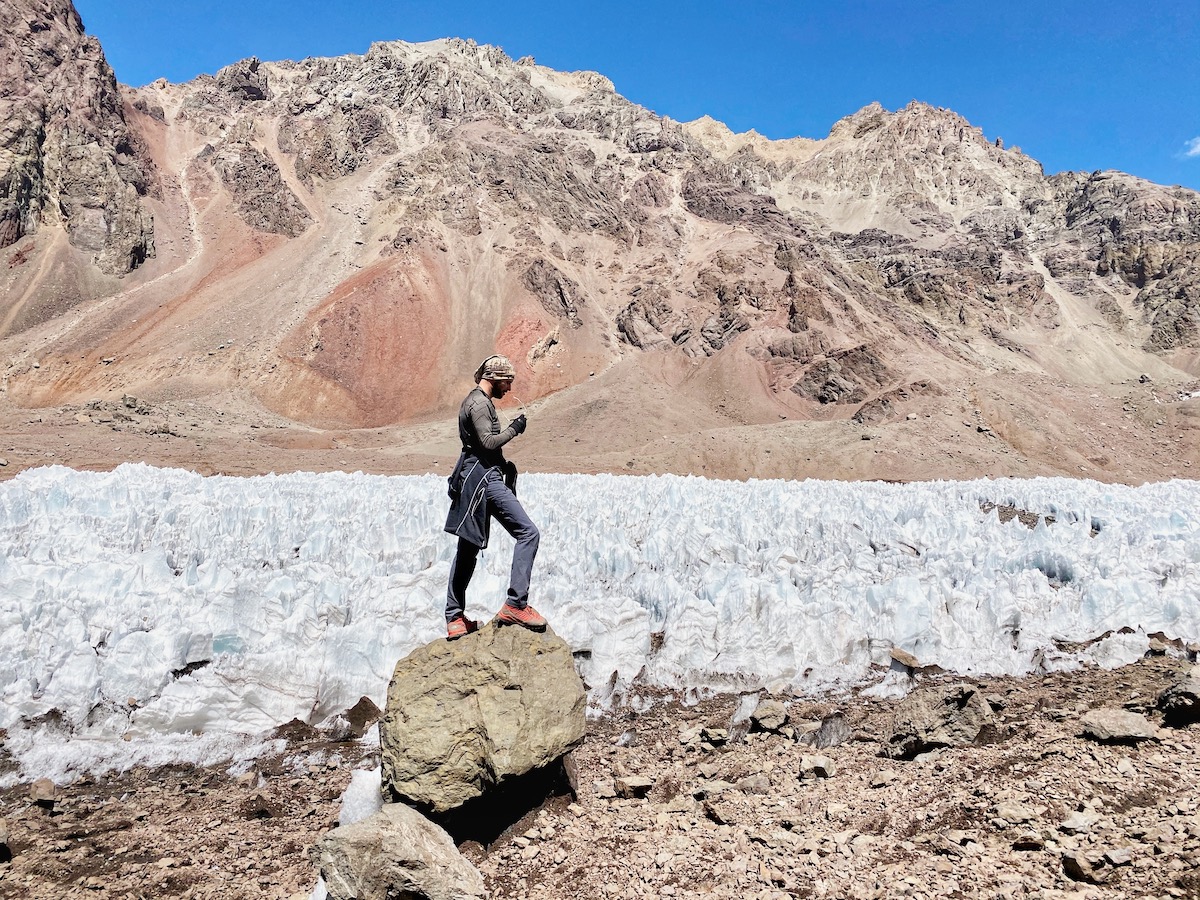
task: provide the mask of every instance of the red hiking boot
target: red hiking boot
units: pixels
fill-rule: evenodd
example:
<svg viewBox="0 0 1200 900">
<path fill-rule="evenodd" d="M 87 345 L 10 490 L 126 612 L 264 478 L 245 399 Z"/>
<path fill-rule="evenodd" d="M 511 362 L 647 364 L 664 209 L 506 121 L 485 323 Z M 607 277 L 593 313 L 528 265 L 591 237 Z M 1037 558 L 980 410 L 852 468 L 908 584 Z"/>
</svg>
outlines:
<svg viewBox="0 0 1200 900">
<path fill-rule="evenodd" d="M 454 640 L 478 630 L 478 623 L 463 616 L 461 616 L 447 623 L 447 640 Z"/>
<path fill-rule="evenodd" d="M 547 627 L 547 620 L 532 607 L 516 608 L 506 603 L 496 615 L 495 620 L 498 625 L 519 625 L 536 632 L 544 632 Z"/>
</svg>

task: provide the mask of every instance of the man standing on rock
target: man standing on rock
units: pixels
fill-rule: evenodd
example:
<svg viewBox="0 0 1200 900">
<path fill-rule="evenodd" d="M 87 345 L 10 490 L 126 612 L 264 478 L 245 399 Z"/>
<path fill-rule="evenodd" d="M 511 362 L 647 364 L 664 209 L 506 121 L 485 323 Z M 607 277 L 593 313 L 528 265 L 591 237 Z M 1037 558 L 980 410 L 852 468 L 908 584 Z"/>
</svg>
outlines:
<svg viewBox="0 0 1200 900">
<path fill-rule="evenodd" d="M 541 534 L 516 498 L 516 466 L 505 460 L 501 448 L 527 428 L 526 415 L 520 414 L 502 431 L 492 399 L 502 398 L 511 388 L 516 372 L 511 362 L 502 355 L 489 356 L 474 373 L 477 386 L 463 399 L 457 420 L 463 450 L 448 483 L 451 507 L 444 530 L 458 537 L 457 552 L 450 571 L 446 611 L 448 641 L 476 631 L 479 625 L 465 616 L 466 591 L 476 566 L 478 552 L 488 544 L 490 519 L 494 517 L 516 541 L 506 602 L 495 617 L 499 625 L 517 624 L 538 632 L 546 630 L 546 620 L 527 604 L 531 573 Z"/>
</svg>

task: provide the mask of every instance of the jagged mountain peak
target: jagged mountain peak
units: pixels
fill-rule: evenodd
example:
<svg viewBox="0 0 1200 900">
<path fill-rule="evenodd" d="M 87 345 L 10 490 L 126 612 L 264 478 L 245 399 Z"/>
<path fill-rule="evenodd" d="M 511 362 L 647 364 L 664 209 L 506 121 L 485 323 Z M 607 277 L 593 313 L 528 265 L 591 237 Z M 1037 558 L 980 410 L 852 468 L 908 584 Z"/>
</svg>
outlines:
<svg viewBox="0 0 1200 900">
<path fill-rule="evenodd" d="M 89 137 L 119 173 L 139 157 L 120 148 L 142 147 L 160 190 L 133 194 L 153 220 L 157 252 L 122 283 L 89 276 L 53 237 L 77 226 L 53 224 L 17 235 L 0 267 L 0 286 L 13 301 L 1 325 L 0 346 L 11 354 L 6 396 L 28 406 L 80 402 L 120 390 L 162 404 L 217 396 L 314 429 L 407 426 L 450 413 L 480 357 L 499 350 L 515 360 L 527 402 L 540 402 L 565 431 L 617 428 L 645 452 L 676 460 L 672 429 L 757 428 L 782 422 L 887 424 L 916 404 L 947 404 L 972 379 L 1003 372 L 1018 395 L 1021 378 L 1069 383 L 1200 370 L 1200 307 L 1195 276 L 1200 230 L 1196 196 L 1117 174 L 1045 176 L 1037 162 L 994 141 L 953 111 L 915 102 L 892 112 L 876 102 L 838 121 L 825 138 L 774 140 L 703 117 L 682 125 L 628 101 L 601 74 L 555 71 L 469 40 L 375 42 L 364 54 L 273 62 L 250 57 L 181 85 L 158 81 L 108 97 L 128 138 Z M 645 414 L 631 424 L 591 395 L 594 377 Z M 65 103 L 57 80 L 27 73 L 32 88 Z M 68 304 L 96 300 L 71 320 L 55 319 Z M 107 233 L 142 240 L 137 224 Z"/>
</svg>

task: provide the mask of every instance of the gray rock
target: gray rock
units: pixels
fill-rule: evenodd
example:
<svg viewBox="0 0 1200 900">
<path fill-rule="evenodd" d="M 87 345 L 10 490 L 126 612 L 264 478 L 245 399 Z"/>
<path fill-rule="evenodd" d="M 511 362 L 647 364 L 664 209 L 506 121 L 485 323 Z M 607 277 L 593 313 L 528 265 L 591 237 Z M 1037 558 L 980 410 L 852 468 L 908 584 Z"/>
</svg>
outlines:
<svg viewBox="0 0 1200 900">
<path fill-rule="evenodd" d="M 215 80 L 219 88 L 241 100 L 254 101 L 268 100 L 272 97 L 267 72 L 261 69 L 259 60 L 253 57 L 225 67 L 218 71 Z"/>
<path fill-rule="evenodd" d="M 389 686 L 385 713 L 380 725 L 384 793 L 439 812 L 451 810 L 504 782 L 553 763 L 582 741 L 585 735 L 585 689 L 576 672 L 569 646 L 550 631 L 541 636 L 521 628 L 492 626 L 454 642 L 440 640 L 424 646 L 398 662 Z"/>
<path fill-rule="evenodd" d="M 688 746 L 699 743 L 701 738 L 702 726 L 697 725 L 690 728 L 682 729 L 679 733 L 679 741 L 681 745 Z"/>
<path fill-rule="evenodd" d="M 729 734 L 727 730 L 723 728 L 704 727 L 701 732 L 701 736 L 702 740 L 715 747 L 723 745 L 728 742 Z"/>
<path fill-rule="evenodd" d="M 789 720 L 786 708 L 783 703 L 769 698 L 760 702 L 751 714 L 751 724 L 755 730 L 777 733 Z"/>
<path fill-rule="evenodd" d="M 1089 832 L 1098 821 L 1100 817 L 1094 813 L 1085 811 L 1077 811 L 1072 813 L 1058 826 L 1058 830 L 1066 834 L 1075 835 Z"/>
<path fill-rule="evenodd" d="M 0 249 L 49 226 L 62 226 L 71 245 L 88 256 L 107 274 L 124 274 L 154 255 L 153 215 L 141 198 L 158 188 L 155 167 L 145 142 L 127 122 L 120 89 L 95 37 L 87 35 L 72 4 L 19 1 L 0 4 L 0 32 L 8 37 L 0 46 L 0 94 L 6 103 L 0 135 Z"/>
<path fill-rule="evenodd" d="M 813 737 L 812 743 L 816 748 L 821 749 L 840 746 L 852 737 L 853 731 L 842 715 L 834 714 L 822 720 L 820 727 Z"/>
<path fill-rule="evenodd" d="M 893 782 L 897 778 L 897 773 L 891 770 L 883 770 L 875 773 L 870 782 L 870 787 L 875 789 L 885 787 Z"/>
<path fill-rule="evenodd" d="M 1081 717 L 1082 735 L 1102 743 L 1135 743 L 1151 740 L 1157 740 L 1157 730 L 1151 722 L 1140 714 L 1118 709 L 1104 708 L 1089 711 Z"/>
<path fill-rule="evenodd" d="M 695 788 L 692 792 L 692 796 L 698 800 L 719 796 L 735 787 L 732 783 L 719 779 L 698 782 Z"/>
<path fill-rule="evenodd" d="M 1109 873 L 1104 870 L 1102 860 L 1081 852 L 1070 851 L 1063 854 L 1062 861 L 1064 871 L 1072 880 L 1095 884 L 1101 884 L 1107 880 Z"/>
<path fill-rule="evenodd" d="M 764 795 L 770 794 L 772 790 L 771 782 L 768 776 L 761 774 L 752 775 L 742 779 L 737 782 L 736 787 L 742 792 L 747 794 Z"/>
<path fill-rule="evenodd" d="M 975 687 L 968 684 L 960 684 L 913 693 L 902 702 L 896 710 L 892 733 L 885 744 L 884 752 L 892 758 L 911 759 L 920 754 L 937 748 L 969 746 L 978 742 L 986 729 L 994 727 L 995 721 L 991 707 Z"/>
<path fill-rule="evenodd" d="M 1036 819 L 1045 808 L 1036 809 L 1014 801 L 1006 801 L 997 805 L 995 812 L 997 817 L 1011 824 L 1016 825 L 1027 823 Z"/>
<path fill-rule="evenodd" d="M 226 142 L 209 160 L 234 199 L 236 212 L 248 225 L 258 231 L 295 237 L 302 233 L 313 221 L 309 211 L 288 185 L 274 160 L 249 142 Z"/>
<path fill-rule="evenodd" d="M 821 755 L 804 755 L 801 760 L 800 767 L 800 777 L 805 779 L 833 777 L 836 773 L 836 765 L 829 757 Z"/>
<path fill-rule="evenodd" d="M 1108 849 L 1104 852 L 1103 857 L 1108 864 L 1115 867 L 1118 866 L 1130 865 L 1133 860 L 1133 853 L 1127 848 Z"/>
<path fill-rule="evenodd" d="M 383 810 L 360 822 L 333 830 L 318 841 L 309 851 L 310 858 L 324 879 L 330 900 L 390 900 L 401 897 L 416 900 L 463 900 L 487 896 L 482 876 L 458 851 L 448 833 L 404 804 L 387 804 Z"/>
<path fill-rule="evenodd" d="M 615 778 L 613 783 L 615 792 L 618 797 L 628 799 L 638 799 L 646 797 L 654 785 L 654 779 L 641 775 L 629 775 Z"/>
<path fill-rule="evenodd" d="M 1157 708 L 1163 712 L 1163 722 L 1176 728 L 1200 722 L 1200 678 L 1192 674 L 1180 678 L 1160 694 L 1156 701 Z"/>
</svg>

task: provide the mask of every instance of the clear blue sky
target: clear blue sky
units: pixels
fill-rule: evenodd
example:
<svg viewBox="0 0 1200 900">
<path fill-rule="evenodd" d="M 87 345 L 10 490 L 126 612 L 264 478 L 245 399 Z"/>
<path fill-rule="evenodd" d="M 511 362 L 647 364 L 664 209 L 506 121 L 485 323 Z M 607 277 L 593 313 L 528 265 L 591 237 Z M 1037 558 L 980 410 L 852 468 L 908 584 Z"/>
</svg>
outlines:
<svg viewBox="0 0 1200 900">
<path fill-rule="evenodd" d="M 138 86 L 161 76 L 179 82 L 251 55 L 267 60 L 364 52 L 374 40 L 422 41 L 452 35 L 501 46 L 512 58 L 533 54 L 539 64 L 562 70 L 591 69 L 610 77 L 623 96 L 682 122 L 707 113 L 738 131 L 754 128 L 769 137 L 824 137 L 833 122 L 876 99 L 892 110 L 914 99 L 956 110 L 991 137 L 1002 137 L 1042 162 L 1048 172 L 1117 168 L 1158 182 L 1200 188 L 1200 1 L 1180 0 L 1134 3 L 1123 0 L 816 0 L 721 2 L 605 0 L 577 3 L 519 0 L 412 2 L 281 0 L 75 0 L 89 32 L 99 37 L 120 81 Z"/>
</svg>

